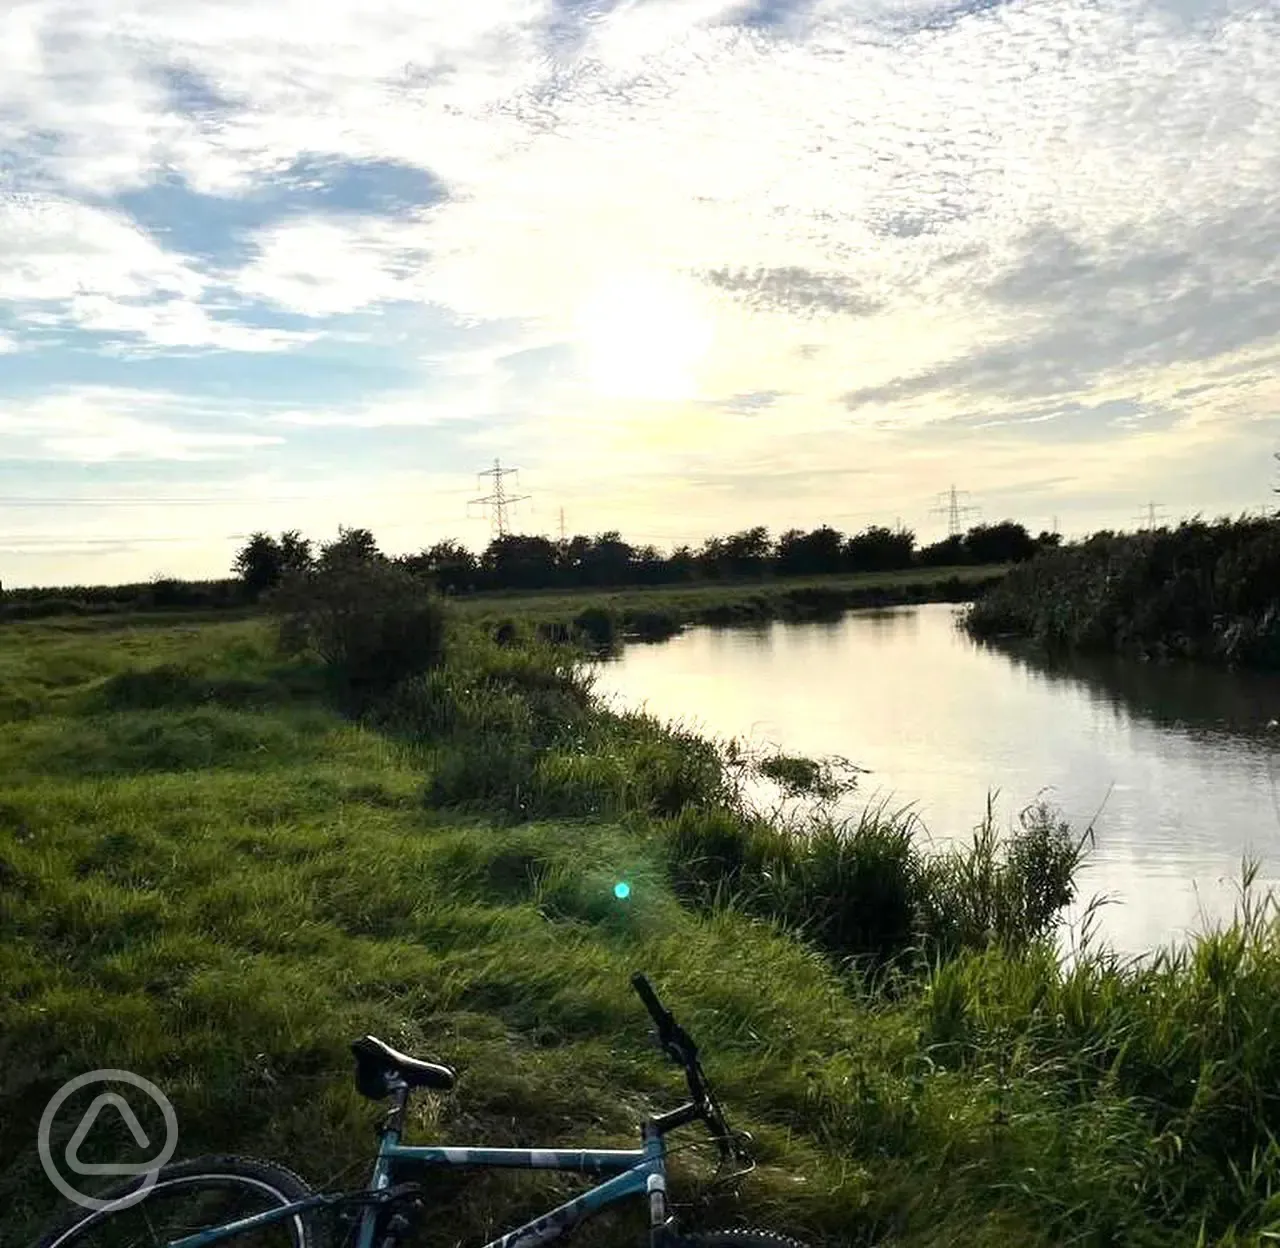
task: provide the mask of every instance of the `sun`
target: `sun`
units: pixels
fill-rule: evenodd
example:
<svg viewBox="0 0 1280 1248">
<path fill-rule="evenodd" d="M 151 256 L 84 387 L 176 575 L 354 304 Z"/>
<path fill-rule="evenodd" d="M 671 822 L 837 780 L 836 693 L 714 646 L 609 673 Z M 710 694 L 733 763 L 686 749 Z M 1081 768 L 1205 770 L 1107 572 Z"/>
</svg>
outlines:
<svg viewBox="0 0 1280 1248">
<path fill-rule="evenodd" d="M 649 275 L 628 275 L 604 283 L 579 307 L 577 338 L 584 355 L 586 373 L 591 386 L 600 396 L 628 399 L 675 400 L 696 397 L 698 367 L 712 341 L 712 326 L 709 318 L 689 292 L 673 281 Z"/>
</svg>

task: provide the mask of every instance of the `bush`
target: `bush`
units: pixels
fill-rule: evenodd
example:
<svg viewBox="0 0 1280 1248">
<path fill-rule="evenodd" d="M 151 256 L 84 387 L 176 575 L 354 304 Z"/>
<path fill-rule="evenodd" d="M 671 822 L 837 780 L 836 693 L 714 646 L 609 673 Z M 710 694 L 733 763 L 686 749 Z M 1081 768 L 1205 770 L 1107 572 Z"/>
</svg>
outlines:
<svg viewBox="0 0 1280 1248">
<path fill-rule="evenodd" d="M 1083 543 L 1042 552 L 982 596 L 967 615 L 966 628 L 975 638 L 1027 637 L 1047 651 L 1107 651 L 1151 657 L 1181 657 L 1260 667 L 1280 666 L 1280 519 L 1182 523 L 1175 529 L 1129 535 L 1098 533 Z"/>
<path fill-rule="evenodd" d="M 606 648 L 614 644 L 617 639 L 618 629 L 618 621 L 614 612 L 604 606 L 588 606 L 573 619 L 573 629 L 596 647 Z"/>
<path fill-rule="evenodd" d="M 385 560 L 329 560 L 321 568 L 291 577 L 272 595 L 271 606 L 281 618 L 280 641 L 285 652 L 313 651 L 327 667 L 340 691 L 359 705 L 367 705 L 390 692 L 402 680 L 438 668 L 445 654 L 446 614 L 443 602 L 408 570 Z"/>
<path fill-rule="evenodd" d="M 679 633 L 682 627 L 681 620 L 670 610 L 633 610 L 626 613 L 624 620 L 624 628 L 631 639 L 647 642 L 656 642 L 665 640 Z"/>
</svg>

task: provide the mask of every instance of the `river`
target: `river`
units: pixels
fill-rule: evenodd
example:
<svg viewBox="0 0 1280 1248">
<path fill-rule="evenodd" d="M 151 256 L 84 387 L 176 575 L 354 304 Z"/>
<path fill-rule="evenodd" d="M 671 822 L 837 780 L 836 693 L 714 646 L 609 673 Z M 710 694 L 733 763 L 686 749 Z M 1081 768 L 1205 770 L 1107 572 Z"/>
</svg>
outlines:
<svg viewBox="0 0 1280 1248">
<path fill-rule="evenodd" d="M 1101 937 L 1122 954 L 1142 953 L 1230 916 L 1237 899 L 1243 856 L 1261 858 L 1260 882 L 1280 882 L 1280 677 L 1108 659 L 1050 665 L 1028 653 L 976 645 L 957 627 L 955 606 L 935 605 L 849 613 L 837 621 L 726 629 L 694 628 L 659 645 L 630 645 L 599 669 L 598 690 L 620 705 L 644 708 L 719 738 L 733 737 L 809 756 L 836 754 L 870 770 L 845 805 L 847 814 L 887 798 L 892 806 L 911 805 L 935 841 L 968 835 L 995 790 L 1003 825 L 1042 793 L 1081 830 L 1093 822 L 1095 841 L 1080 881 L 1082 897 L 1107 896 L 1098 920 Z M 1069 916 L 1068 945 L 1082 913 L 1078 905 Z"/>
</svg>

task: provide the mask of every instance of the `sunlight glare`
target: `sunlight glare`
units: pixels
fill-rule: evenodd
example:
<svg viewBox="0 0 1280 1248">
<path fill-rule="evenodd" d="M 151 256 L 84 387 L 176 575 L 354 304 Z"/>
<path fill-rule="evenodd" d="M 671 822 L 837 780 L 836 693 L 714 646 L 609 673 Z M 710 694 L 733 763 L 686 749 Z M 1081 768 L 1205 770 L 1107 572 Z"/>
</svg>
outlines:
<svg viewBox="0 0 1280 1248">
<path fill-rule="evenodd" d="M 699 307 L 694 297 L 674 282 L 650 276 L 633 276 L 604 283 L 581 307 L 578 318 L 578 339 L 584 351 L 587 374 L 592 388 L 600 395 L 614 398 L 672 400 L 689 399 L 697 396 L 697 367 L 711 344 L 712 328 L 708 314 Z"/>
</svg>

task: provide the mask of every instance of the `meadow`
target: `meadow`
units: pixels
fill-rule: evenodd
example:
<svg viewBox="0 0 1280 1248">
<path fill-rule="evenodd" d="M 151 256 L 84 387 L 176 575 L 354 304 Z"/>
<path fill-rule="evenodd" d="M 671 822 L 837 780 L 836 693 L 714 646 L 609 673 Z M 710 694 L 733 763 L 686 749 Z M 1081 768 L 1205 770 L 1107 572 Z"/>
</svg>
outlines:
<svg viewBox="0 0 1280 1248">
<path fill-rule="evenodd" d="M 423 606 L 439 636 L 389 668 L 375 664 L 405 638 L 371 598 L 336 617 L 347 648 L 280 640 L 269 618 L 175 622 L 127 616 L 7 624 L 0 638 L 0 985 L 0 1243 L 27 1244 L 58 1203 L 35 1154 L 36 1123 L 51 1094 L 71 1075 L 103 1066 L 126 1067 L 161 1084 L 178 1110 L 182 1156 L 225 1150 L 285 1160 L 315 1184 L 361 1181 L 379 1111 L 353 1089 L 348 1042 L 367 1031 L 460 1070 L 456 1093 L 418 1100 L 411 1133 L 418 1142 L 629 1144 L 644 1113 L 676 1103 L 679 1077 L 654 1053 L 628 974 L 645 969 L 698 1040 L 731 1119 L 754 1134 L 759 1169 L 734 1189 L 714 1186 L 705 1156 L 677 1153 L 675 1190 L 693 1225 L 760 1225 L 825 1244 L 1250 1244 L 1280 1232 L 1280 953 L 1270 903 L 1254 897 L 1234 928 L 1132 965 L 1093 948 L 1064 965 L 1052 940 L 1059 910 L 1080 886 L 1084 838 L 1041 808 L 1007 831 L 981 811 L 968 847 L 927 853 L 909 816 L 879 809 L 846 826 L 816 811 L 790 824 L 744 806 L 740 780 L 749 759 L 678 729 L 597 706 L 581 648 L 538 640 L 535 619 L 518 616 L 500 640 L 464 607 Z M 561 1176 L 480 1175 L 439 1181 L 447 1212 L 424 1226 L 423 1245 L 479 1243 L 577 1185 Z M 579 1243 L 617 1243 L 638 1226 L 625 1215 L 586 1229 Z M 820 769 L 774 767 L 800 784 Z M 123 1141 L 92 1139 L 102 1157 Z M 376 637 L 354 660 L 356 635 Z"/>
</svg>

